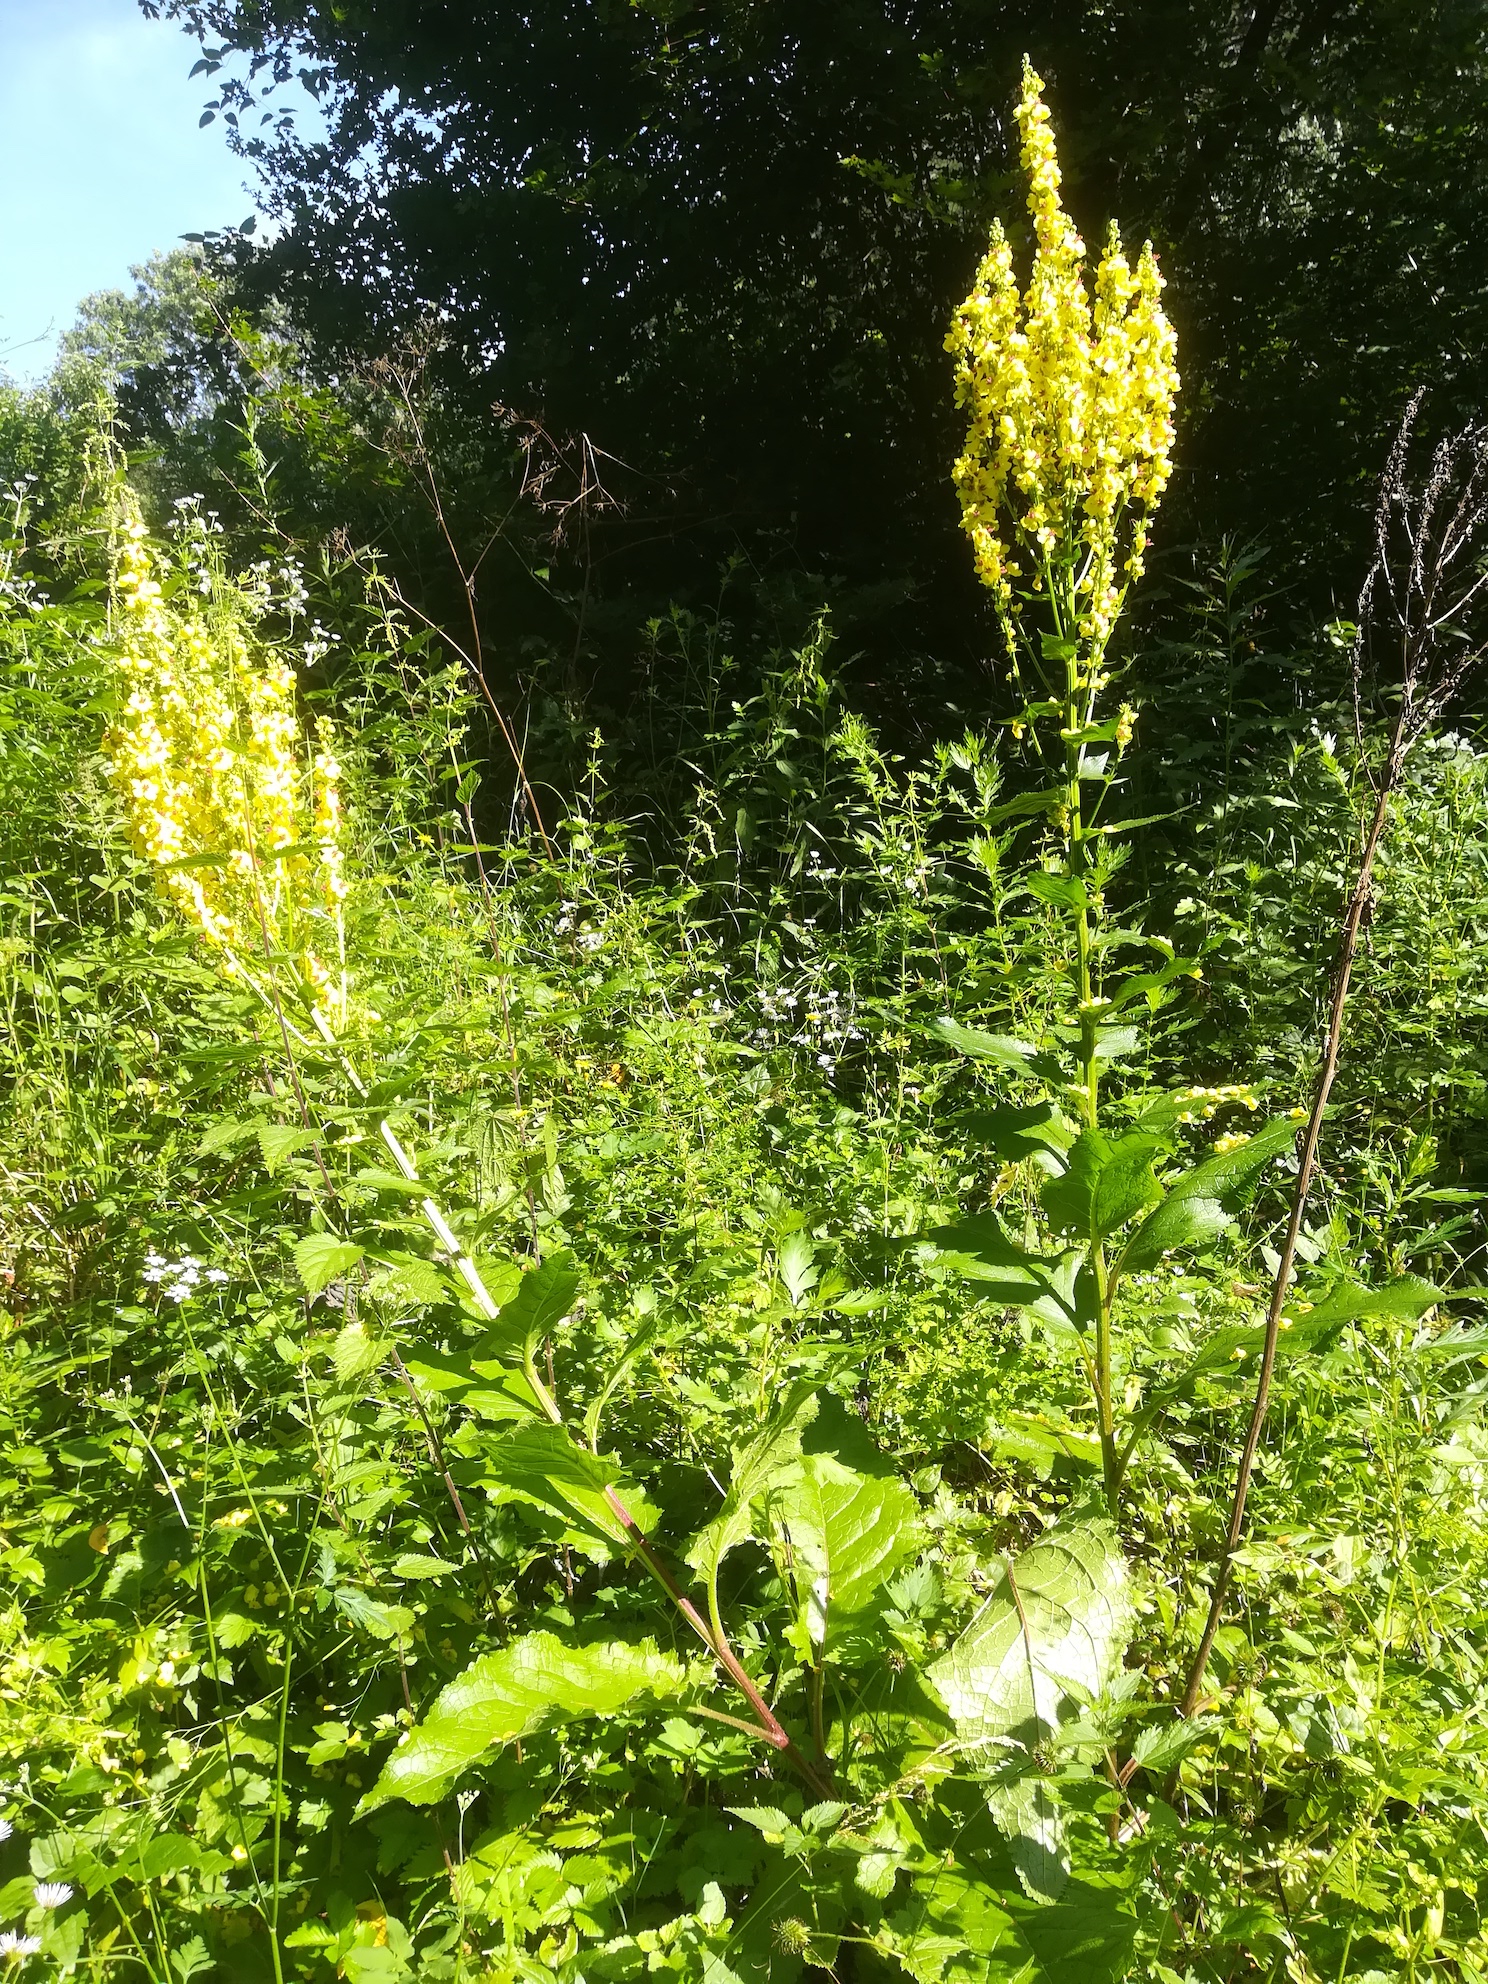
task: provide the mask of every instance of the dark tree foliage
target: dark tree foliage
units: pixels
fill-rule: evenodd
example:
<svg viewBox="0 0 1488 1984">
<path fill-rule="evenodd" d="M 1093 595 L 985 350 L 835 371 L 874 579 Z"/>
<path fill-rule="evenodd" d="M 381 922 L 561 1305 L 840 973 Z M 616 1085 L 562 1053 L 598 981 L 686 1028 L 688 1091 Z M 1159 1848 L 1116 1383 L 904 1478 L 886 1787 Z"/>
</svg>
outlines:
<svg viewBox="0 0 1488 1984">
<path fill-rule="evenodd" d="M 834 573 L 887 613 L 897 591 L 919 633 L 965 618 L 969 589 L 946 475 L 957 432 L 942 341 L 949 309 L 966 288 L 991 215 L 1017 207 L 1008 112 L 1025 50 L 1049 80 L 1073 209 L 1093 233 L 1111 212 L 1162 250 L 1186 376 L 1182 468 L 1164 534 L 1255 532 L 1294 550 L 1318 602 L 1353 573 L 1383 439 L 1415 382 L 1431 384 L 1442 424 L 1481 405 L 1488 361 L 1488 15 L 1476 0 L 1104 0 L 524 0 L 141 0 L 201 36 L 244 147 L 263 161 L 282 234 L 245 255 L 247 279 L 284 300 L 318 348 L 339 361 L 375 353 L 432 316 L 446 335 L 445 382 L 478 426 L 498 402 L 564 436 L 585 431 L 612 459 L 603 472 L 627 507 L 596 540 L 601 585 L 674 593 L 730 550 Z M 329 143 L 304 143 L 262 106 L 298 70 L 327 109 Z"/>
</svg>

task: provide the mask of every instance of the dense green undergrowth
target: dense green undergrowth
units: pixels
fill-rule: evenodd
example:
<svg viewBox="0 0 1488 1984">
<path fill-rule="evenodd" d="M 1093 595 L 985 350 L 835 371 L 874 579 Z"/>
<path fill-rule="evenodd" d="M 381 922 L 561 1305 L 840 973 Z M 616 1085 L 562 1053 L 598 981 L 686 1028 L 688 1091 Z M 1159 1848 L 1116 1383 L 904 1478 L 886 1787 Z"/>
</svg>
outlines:
<svg viewBox="0 0 1488 1984">
<path fill-rule="evenodd" d="M 1008 733 L 955 733 L 917 760 L 884 747 L 841 694 L 830 633 L 736 669 L 726 625 L 677 619 L 652 631 L 675 662 L 623 747 L 595 737 L 579 798 L 538 833 L 497 823 L 466 741 L 478 714 L 466 677 L 353 566 L 314 570 L 274 638 L 303 646 L 306 704 L 339 722 L 353 829 L 348 925 L 371 1099 L 212 967 L 129 846 L 105 772 L 107 526 L 75 452 L 29 409 L 50 484 L 16 498 L 0 604 L 5 1286 L 0 1908 L 6 1963 L 37 1977 L 772 1979 L 1473 1979 L 1488 1975 L 1484 1342 L 1471 1323 L 1481 1249 L 1485 752 L 1467 735 L 1421 749 L 1395 808 L 1347 1058 L 1306 1237 L 1304 1292 L 1260 1463 L 1253 1527 L 1198 1719 L 1173 1714 L 1208 1596 L 1287 1182 L 1288 1113 L 1305 1100 L 1356 829 L 1360 763 L 1336 711 L 1248 715 L 1246 683 L 1267 659 L 1230 570 L 1199 587 L 1169 706 L 1140 713 L 1126 810 L 1160 815 L 1107 885 L 1129 923 L 1172 935 L 1194 962 L 1137 998 L 1151 1022 L 1101 1048 L 1131 1189 L 1098 1217 L 1071 1199 L 1066 929 L 1056 875 L 1019 834 L 1027 767 Z M 1078 1344 L 1091 1319 L 1048 1262 L 1125 1249 L 1106 1404 L 1130 1445 L 1114 1483 Z M 616 1488 L 792 1741 L 774 1746 L 614 1519 Z M 473 1307 L 417 1210 L 426 1191 L 449 1213 L 500 1313 Z M 389 1168 L 379 1119 L 417 1160 L 418 1190 Z M 1198 1195 L 1216 1217 L 1140 1237 Z M 1328 640 L 1275 665 L 1323 676 Z M 578 1441 L 532 1412 L 545 1387 Z M 1241 1222 L 1217 1216 L 1244 1184 L 1257 1194 Z M 1036 1639 L 1082 1638 L 1037 1668 Z"/>
</svg>

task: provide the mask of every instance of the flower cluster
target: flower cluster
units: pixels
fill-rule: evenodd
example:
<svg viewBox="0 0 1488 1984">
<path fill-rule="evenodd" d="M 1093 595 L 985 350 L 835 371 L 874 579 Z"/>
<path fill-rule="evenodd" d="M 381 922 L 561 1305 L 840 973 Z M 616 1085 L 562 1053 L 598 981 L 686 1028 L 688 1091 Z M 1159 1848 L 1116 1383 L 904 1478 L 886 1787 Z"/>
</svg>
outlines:
<svg viewBox="0 0 1488 1984">
<path fill-rule="evenodd" d="M 1178 1122 L 1185 1125 L 1211 1120 L 1221 1107 L 1237 1103 L 1253 1113 L 1258 1106 L 1258 1098 L 1248 1083 L 1213 1086 L 1194 1086 L 1184 1091 L 1177 1099 L 1183 1105 L 1177 1117 Z"/>
<path fill-rule="evenodd" d="M 226 1271 L 219 1268 L 205 1268 L 197 1258 L 188 1254 L 175 1261 L 168 1260 L 157 1252 L 151 1251 L 146 1256 L 142 1277 L 145 1282 L 158 1287 L 168 1300 L 180 1304 L 194 1295 L 202 1284 L 215 1285 L 225 1284 L 230 1278 Z"/>
<path fill-rule="evenodd" d="M 1017 120 L 1037 244 L 1027 292 L 1019 297 L 1010 244 L 999 225 L 946 342 L 957 362 L 956 401 L 969 412 L 969 432 L 953 474 L 978 570 L 1005 617 L 1011 613 L 1016 578 L 1043 592 L 1054 561 L 1073 567 L 1077 635 L 1099 648 L 1110 635 L 1127 584 L 1141 572 L 1148 517 L 1169 479 L 1176 391 L 1175 336 L 1160 304 L 1163 281 L 1149 243 L 1132 266 L 1114 223 L 1095 278 L 1093 307 L 1084 283 L 1084 245 L 1060 201 L 1061 176 L 1040 77 L 1026 64 Z"/>
<path fill-rule="evenodd" d="M 344 1019 L 346 994 L 342 905 L 345 895 L 339 765 L 329 724 L 317 723 L 315 751 L 304 751 L 292 672 L 274 648 L 250 637 L 252 616 L 215 569 L 207 598 L 199 605 L 186 588 L 163 586 L 137 506 L 126 496 L 118 536 L 113 582 L 112 657 L 121 705 L 104 744 L 137 848 L 162 870 L 167 889 L 184 913 L 222 953 L 230 974 L 246 975 L 250 958 L 271 967 L 288 958 L 326 1020 Z"/>
<path fill-rule="evenodd" d="M 761 1046 L 785 1044 L 812 1052 L 817 1066 L 829 1077 L 835 1074 L 840 1053 L 851 1043 L 865 1038 L 852 1016 L 851 991 L 845 1000 L 836 988 L 802 979 L 794 988 L 784 984 L 759 990 L 758 1007 L 764 1024 L 750 1033 L 750 1041 Z"/>
</svg>

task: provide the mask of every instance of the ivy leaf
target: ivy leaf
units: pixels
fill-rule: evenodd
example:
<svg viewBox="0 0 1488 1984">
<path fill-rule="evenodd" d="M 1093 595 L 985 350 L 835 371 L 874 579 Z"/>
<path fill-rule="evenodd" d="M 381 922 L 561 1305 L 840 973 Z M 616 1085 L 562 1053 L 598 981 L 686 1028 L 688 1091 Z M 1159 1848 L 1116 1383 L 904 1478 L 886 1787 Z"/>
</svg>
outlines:
<svg viewBox="0 0 1488 1984">
<path fill-rule="evenodd" d="M 641 1695 L 677 1695 L 686 1686 L 686 1669 L 674 1656 L 659 1652 L 650 1640 L 637 1645 L 616 1642 L 580 1647 L 569 1647 L 548 1632 L 535 1632 L 481 1658 L 441 1692 L 430 1711 L 393 1754 L 357 1809 L 360 1816 L 397 1797 L 416 1804 L 436 1801 L 460 1773 L 492 1749 L 545 1728 L 582 1719 L 615 1715 Z"/>
<path fill-rule="evenodd" d="M 332 1234 L 312 1233 L 301 1238 L 294 1247 L 294 1260 L 296 1271 L 308 1295 L 315 1296 L 363 1259 L 363 1249 L 354 1243 L 342 1241 Z"/>
</svg>

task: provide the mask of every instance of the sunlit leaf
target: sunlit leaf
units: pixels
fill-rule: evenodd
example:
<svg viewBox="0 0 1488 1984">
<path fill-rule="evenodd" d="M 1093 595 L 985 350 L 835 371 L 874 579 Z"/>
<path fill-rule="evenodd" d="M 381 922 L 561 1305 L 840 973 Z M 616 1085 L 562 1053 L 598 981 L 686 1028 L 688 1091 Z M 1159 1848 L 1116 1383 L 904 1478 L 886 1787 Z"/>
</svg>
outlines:
<svg viewBox="0 0 1488 1984">
<path fill-rule="evenodd" d="M 458 1775 L 492 1749 L 551 1725 L 618 1713 L 641 1696 L 666 1697 L 682 1691 L 687 1673 L 676 1657 L 658 1651 L 651 1642 L 570 1647 L 548 1632 L 535 1632 L 479 1659 L 441 1692 L 431 1709 L 388 1760 L 376 1783 L 357 1809 L 365 1813 L 395 1797 L 422 1804 L 440 1798 Z"/>
</svg>

